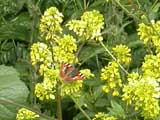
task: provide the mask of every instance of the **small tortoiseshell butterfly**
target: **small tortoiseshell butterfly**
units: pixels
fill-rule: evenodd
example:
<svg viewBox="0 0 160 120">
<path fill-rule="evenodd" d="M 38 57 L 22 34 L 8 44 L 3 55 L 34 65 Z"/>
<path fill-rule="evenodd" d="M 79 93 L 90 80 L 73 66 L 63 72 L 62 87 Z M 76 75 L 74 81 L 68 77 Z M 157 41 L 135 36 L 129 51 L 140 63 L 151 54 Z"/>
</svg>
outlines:
<svg viewBox="0 0 160 120">
<path fill-rule="evenodd" d="M 75 69 L 74 68 L 74 67 L 69 64 L 65 63 L 64 62 L 61 66 L 60 71 L 60 77 L 65 81 L 71 81 L 80 80 L 84 80 L 85 78 L 85 76 L 80 73 L 80 72 Z"/>
</svg>

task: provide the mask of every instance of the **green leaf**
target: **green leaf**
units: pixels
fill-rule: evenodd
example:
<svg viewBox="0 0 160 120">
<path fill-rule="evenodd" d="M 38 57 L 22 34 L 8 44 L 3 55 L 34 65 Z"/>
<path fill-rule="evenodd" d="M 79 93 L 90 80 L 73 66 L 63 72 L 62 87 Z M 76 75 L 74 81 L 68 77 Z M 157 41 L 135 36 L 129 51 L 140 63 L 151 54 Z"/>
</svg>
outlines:
<svg viewBox="0 0 160 120">
<path fill-rule="evenodd" d="M 91 58 L 97 55 L 98 54 L 103 53 L 105 51 L 104 48 L 92 45 L 93 46 L 89 45 L 85 47 L 81 50 L 79 57 L 79 61 L 80 60 L 82 64 Z"/>
<path fill-rule="evenodd" d="M 6 23 L 2 24 L 0 27 L 0 41 L 3 40 L 13 39 L 17 39 L 23 41 L 28 42 L 29 38 L 29 28 L 30 24 L 29 21 L 30 23 L 30 18 L 28 13 L 24 13 L 22 14 L 21 14 L 11 21 L 7 22 L 6 20 Z"/>
<path fill-rule="evenodd" d="M 160 120 L 160 114 L 156 119 L 156 120 Z"/>
<path fill-rule="evenodd" d="M 89 7 L 89 9 L 102 9 L 102 8 L 104 9 L 103 7 L 104 7 L 104 4 L 107 2 L 105 0 L 98 0 L 94 2 Z M 103 6 L 103 7 L 102 7 Z"/>
<path fill-rule="evenodd" d="M 0 85 L 0 120 L 14 120 L 15 118 L 18 107 L 19 106 L 15 106 L 15 104 L 25 104 L 28 94 L 28 90 L 24 83 L 19 79 L 17 71 L 12 67 L 9 67 L 2 65 L 0 67 Z M 4 101 L 12 101 L 11 103 Z M 13 101 L 13 105 L 12 103 Z"/>
<path fill-rule="evenodd" d="M 152 12 L 158 12 L 158 11 L 160 7 L 160 2 L 159 2 L 153 7 Z"/>
<path fill-rule="evenodd" d="M 96 107 L 103 107 L 107 105 L 108 100 L 103 98 L 101 98 L 97 100 L 95 104 Z"/>
<path fill-rule="evenodd" d="M 94 90 L 93 93 L 94 91 L 93 95 L 95 99 L 97 99 L 101 97 L 102 97 L 103 93 L 102 86 L 101 85 L 97 87 L 96 87 L 92 90 Z"/>
<path fill-rule="evenodd" d="M 5 0 L 0 0 L 0 16 L 5 16 L 10 15 L 10 16 L 15 14 L 19 12 L 23 7 L 26 1 L 27 0 L 7 0 L 3 1 Z"/>
<path fill-rule="evenodd" d="M 108 109 L 110 112 L 110 114 L 119 118 L 124 119 L 125 118 L 125 114 L 124 110 L 120 104 L 119 104 L 115 101 L 111 101 L 111 104 L 112 108 L 108 108 Z"/>
</svg>

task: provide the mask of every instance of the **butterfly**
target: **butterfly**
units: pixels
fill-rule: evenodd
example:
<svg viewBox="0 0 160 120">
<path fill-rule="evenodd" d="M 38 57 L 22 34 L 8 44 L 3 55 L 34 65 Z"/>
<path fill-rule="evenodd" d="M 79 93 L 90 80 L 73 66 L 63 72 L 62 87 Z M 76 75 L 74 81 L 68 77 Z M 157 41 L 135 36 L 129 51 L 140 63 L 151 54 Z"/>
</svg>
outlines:
<svg viewBox="0 0 160 120">
<path fill-rule="evenodd" d="M 71 81 L 80 80 L 84 80 L 85 78 L 85 76 L 75 69 L 72 65 L 65 63 L 64 62 L 61 66 L 60 71 L 60 77 L 65 81 Z"/>
</svg>

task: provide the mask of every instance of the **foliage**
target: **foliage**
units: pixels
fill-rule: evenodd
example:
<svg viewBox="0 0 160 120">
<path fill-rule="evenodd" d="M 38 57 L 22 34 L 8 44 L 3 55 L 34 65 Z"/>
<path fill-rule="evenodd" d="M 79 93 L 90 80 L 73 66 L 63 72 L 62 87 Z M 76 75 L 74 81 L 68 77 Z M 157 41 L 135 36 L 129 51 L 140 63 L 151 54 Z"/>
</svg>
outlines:
<svg viewBox="0 0 160 120">
<path fill-rule="evenodd" d="M 6 0 L 6 1 L 0 0 L 0 64 L 6 64 L 0 66 L 0 112 L 0 119 L 11 120 L 15 119 L 24 120 L 52 120 L 56 119 L 61 120 L 91 120 L 158 120 L 160 117 L 160 104 L 159 106 L 160 88 L 159 84 L 160 76 L 159 62 L 160 52 L 160 2 L 156 0 L 91 0 Z M 80 69 L 78 73 L 77 67 Z"/>
<path fill-rule="evenodd" d="M 17 106 L 14 105 L 16 104 L 27 104 L 27 97 L 29 92 L 27 88 L 23 82 L 19 79 L 17 71 L 12 67 L 7 67 L 3 65 L 1 65 L 0 68 L 1 73 L 0 74 L 0 104 L 0 118 L 2 119 L 11 120 L 15 119 L 16 114 L 17 110 Z"/>
</svg>

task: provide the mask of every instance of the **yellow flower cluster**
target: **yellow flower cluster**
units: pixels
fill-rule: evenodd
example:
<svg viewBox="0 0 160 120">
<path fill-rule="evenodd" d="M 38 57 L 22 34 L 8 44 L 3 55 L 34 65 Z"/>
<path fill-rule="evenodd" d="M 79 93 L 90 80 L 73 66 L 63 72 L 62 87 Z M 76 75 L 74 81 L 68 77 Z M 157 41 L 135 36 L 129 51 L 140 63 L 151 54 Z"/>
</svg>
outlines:
<svg viewBox="0 0 160 120">
<path fill-rule="evenodd" d="M 128 65 L 131 61 L 131 56 L 130 51 L 131 51 L 127 46 L 120 44 L 122 45 L 118 45 L 112 49 L 113 53 L 117 59 L 117 61 L 121 64 L 123 64 Z"/>
<path fill-rule="evenodd" d="M 54 96 L 55 91 L 54 88 L 53 90 L 54 86 L 51 82 L 52 81 L 48 81 L 48 82 L 37 83 L 35 87 L 35 93 L 38 98 L 43 101 L 44 100 L 56 99 L 55 98 L 55 94 Z"/>
<path fill-rule="evenodd" d="M 53 68 L 51 67 L 53 63 L 52 56 L 52 55 L 47 45 L 43 43 L 37 42 L 38 43 L 34 43 L 31 48 L 30 57 L 31 55 L 31 61 L 32 65 L 39 64 L 37 65 L 41 65 L 40 66 L 39 72 L 41 76 L 42 75 L 44 80 L 42 81 L 44 82 L 36 84 L 35 89 L 35 93 L 37 97 L 41 100 L 49 100 L 50 98 L 52 99 L 56 98 L 54 96 L 54 91 L 56 83 L 56 78 L 55 73 Z M 59 72 L 58 73 L 59 75 Z"/>
<path fill-rule="evenodd" d="M 19 108 L 16 118 L 16 120 L 36 120 L 37 117 L 38 119 L 39 115 L 25 108 L 21 108 L 20 110 Z"/>
<path fill-rule="evenodd" d="M 129 104 L 135 105 L 135 110 L 140 110 L 142 111 L 141 114 L 145 119 L 154 119 L 158 116 L 160 109 L 158 102 L 158 100 L 157 96 L 159 96 L 160 95 L 159 92 L 160 88 L 158 88 L 158 83 L 150 78 L 151 77 L 145 78 L 144 78 L 140 76 L 138 78 L 137 74 L 134 73 L 128 76 L 128 78 L 129 82 L 127 86 L 126 84 L 123 89 L 124 95 L 123 93 L 122 100 L 127 101 L 128 105 Z"/>
<path fill-rule="evenodd" d="M 135 72 L 134 72 L 130 74 L 128 74 L 128 76 L 127 80 L 131 82 L 134 82 L 135 80 L 139 80 L 143 77 L 142 76 Z"/>
<path fill-rule="evenodd" d="M 51 7 L 45 11 L 43 16 L 42 16 L 40 25 L 39 29 L 40 27 L 41 36 L 45 38 L 46 40 L 57 41 L 58 36 L 56 36 L 62 33 L 62 29 L 60 24 L 62 23 L 63 19 L 62 20 L 63 16 L 62 13 L 60 13 L 56 7 Z"/>
<path fill-rule="evenodd" d="M 83 84 L 83 81 L 81 80 L 76 80 L 78 81 L 67 82 L 63 81 L 62 84 L 61 94 L 62 96 L 67 95 L 74 95 L 74 94 L 78 95 L 78 93 L 81 89 Z M 87 78 L 88 79 L 94 76 L 94 73 L 93 75 L 89 69 L 83 69 L 79 71 L 81 72 L 80 73 L 84 75 L 86 79 Z"/>
<path fill-rule="evenodd" d="M 63 80 L 60 78 L 60 74 L 61 64 L 63 63 L 67 63 L 72 64 L 73 62 L 77 63 L 78 61 L 79 60 L 75 57 L 75 53 L 77 50 L 76 40 L 70 35 L 62 35 L 62 30 L 61 26 L 62 20 L 63 15 L 59 12 L 57 8 L 53 7 L 51 7 L 45 11 L 43 17 L 42 15 L 40 26 L 40 31 L 43 38 L 44 36 L 46 40 L 49 40 L 49 42 L 42 43 L 38 42 L 39 43 L 34 43 L 31 48 L 31 53 L 30 51 L 32 65 L 34 65 L 38 64 L 39 66 L 39 72 L 42 77 L 43 77 L 43 81 L 40 83 L 36 84 L 35 89 L 35 93 L 37 97 L 41 100 L 46 100 L 55 99 L 55 94 L 56 90 L 57 82 L 61 82 L 61 93 L 63 96 L 66 95 L 70 95 L 76 93 L 81 89 L 83 81 L 79 81 L 67 82 Z M 97 21 L 96 25 L 100 27 L 97 28 L 101 29 L 100 24 L 101 20 L 98 21 L 98 18 L 104 17 L 98 12 L 94 11 L 92 12 L 94 13 L 90 12 L 90 14 L 95 14 Z M 92 74 L 91 74 L 89 70 L 83 70 L 87 73 L 83 74 L 88 76 L 85 76 L 88 78 L 94 75 Z"/>
<path fill-rule="evenodd" d="M 57 80 L 59 77 L 59 70 L 56 70 L 52 68 L 53 69 L 44 69 L 46 70 L 42 72 L 44 73 L 40 75 L 43 75 L 43 82 L 41 83 L 37 83 L 35 87 L 35 93 L 38 98 L 43 101 L 44 100 L 56 99 L 55 98 L 55 92 L 56 88 Z"/>
<path fill-rule="evenodd" d="M 153 22 L 149 25 L 147 25 L 143 23 L 139 24 L 138 32 L 138 36 L 139 35 L 141 40 L 143 40 L 144 44 L 149 44 L 153 45 L 157 47 L 156 49 L 157 53 L 160 53 L 160 33 L 159 35 L 160 31 L 160 21 L 156 21 L 158 22 Z"/>
<path fill-rule="evenodd" d="M 110 115 L 100 112 L 99 113 L 98 112 L 92 120 L 116 120 L 118 119 L 112 116 L 108 116 Z"/>
<path fill-rule="evenodd" d="M 156 55 L 146 55 L 145 57 L 145 61 L 142 65 L 142 69 L 143 73 L 144 76 L 148 76 L 149 73 L 149 76 L 156 79 L 156 81 L 159 77 L 160 79 L 160 56 Z"/>
<path fill-rule="evenodd" d="M 50 66 L 52 61 L 52 55 L 48 48 L 46 44 L 38 42 L 36 43 L 35 43 L 31 46 L 31 50 L 30 55 L 32 65 L 39 64 L 44 64 L 46 66 Z"/>
<path fill-rule="evenodd" d="M 112 61 L 113 62 L 109 62 L 108 66 L 104 66 L 106 67 L 102 68 L 101 73 L 101 80 L 104 80 L 105 82 L 105 86 L 104 84 L 103 89 L 106 93 L 111 92 L 112 92 L 113 97 L 114 96 L 118 96 L 119 94 L 118 89 L 122 87 L 122 82 L 120 77 L 119 68 L 118 64 L 116 62 Z"/>
<path fill-rule="evenodd" d="M 81 75 L 82 74 L 88 79 L 95 76 L 94 75 L 94 74 L 91 73 L 90 69 L 84 69 L 80 70 Z"/>
<path fill-rule="evenodd" d="M 70 35 L 64 35 L 63 38 L 59 39 L 57 43 L 57 46 L 55 46 L 51 49 L 53 49 L 54 59 L 54 61 L 57 63 L 68 63 L 72 64 L 75 58 L 76 60 L 74 61 L 76 62 L 79 60 L 76 58 L 75 57 L 74 53 L 77 49 L 76 40 Z"/>
<path fill-rule="evenodd" d="M 102 14 L 99 13 L 101 12 L 94 10 L 93 11 L 89 11 L 84 13 L 81 17 L 81 20 L 74 20 L 70 21 L 67 25 L 69 28 L 69 30 L 73 30 L 76 34 L 82 37 L 87 40 L 91 40 L 95 39 L 95 40 L 99 41 L 103 40 L 103 37 L 101 35 L 101 29 L 105 28 L 104 27 L 103 24 L 104 26 L 104 19 Z"/>
<path fill-rule="evenodd" d="M 160 70 L 160 33 L 160 21 L 155 22 L 153 21 L 152 20 L 151 24 L 147 25 L 143 23 L 139 24 L 138 32 L 138 36 L 139 34 L 141 40 L 143 40 L 144 44 L 148 45 L 152 45 L 155 47 L 156 51 L 155 50 L 156 54 L 154 55 L 150 54 L 145 56 L 145 60 L 142 65 L 142 69 L 143 75 L 139 80 L 129 81 L 129 83 L 128 85 L 124 87 L 125 94 L 123 99 L 128 101 L 130 103 L 134 103 L 135 105 L 135 109 L 138 110 L 142 110 L 142 117 L 143 115 L 145 119 L 155 119 L 160 112 L 160 108 L 159 106 L 158 99 L 160 96 L 160 88 L 158 83 L 160 78 L 160 74 L 159 76 Z"/>
<path fill-rule="evenodd" d="M 68 95 L 79 94 L 77 93 L 81 90 L 83 83 L 82 85 L 83 81 L 81 80 L 76 80 L 78 81 L 67 82 L 63 81 L 62 83 L 61 94 L 63 96 Z"/>
</svg>

